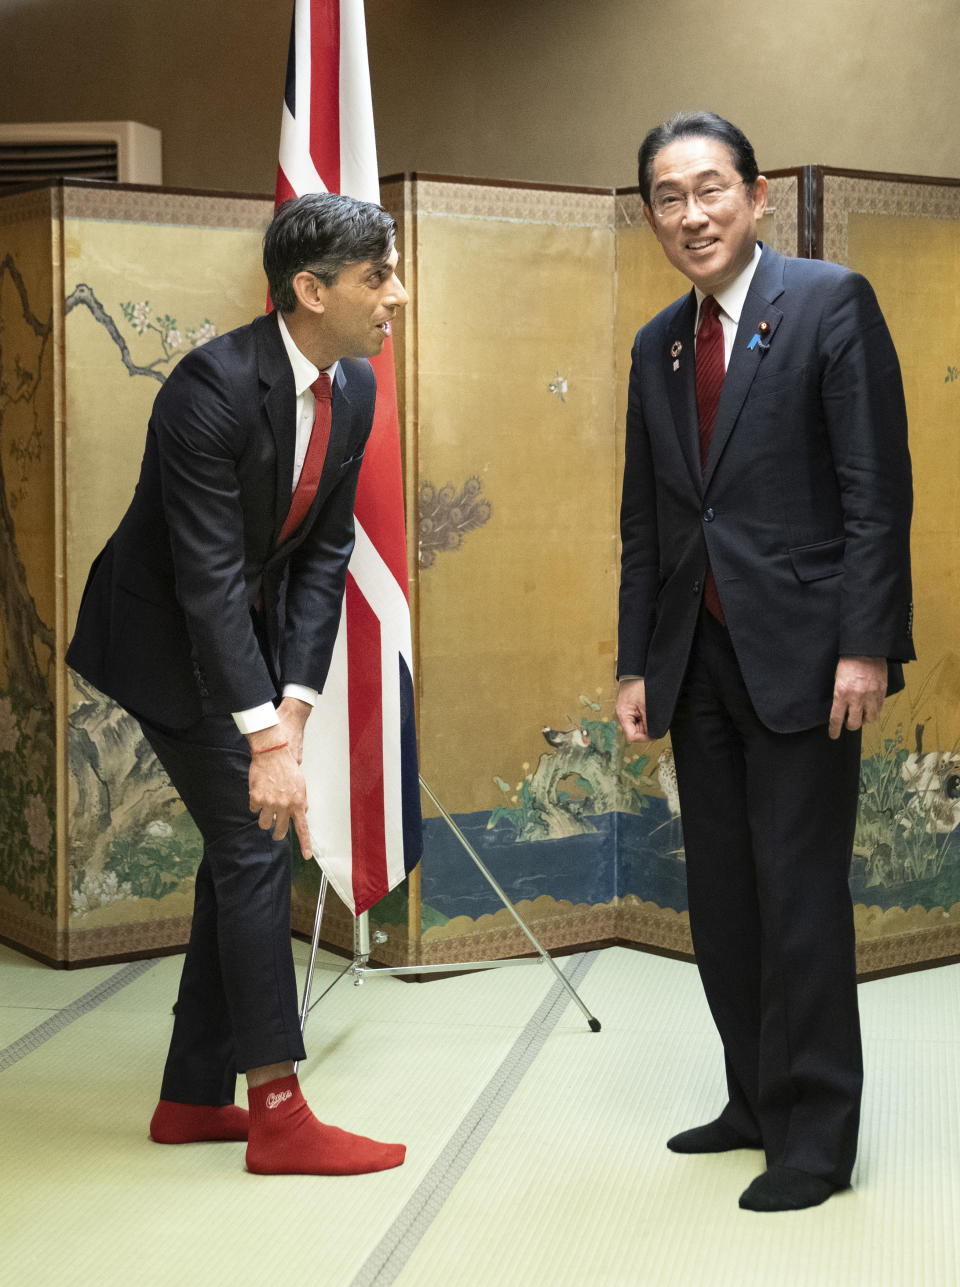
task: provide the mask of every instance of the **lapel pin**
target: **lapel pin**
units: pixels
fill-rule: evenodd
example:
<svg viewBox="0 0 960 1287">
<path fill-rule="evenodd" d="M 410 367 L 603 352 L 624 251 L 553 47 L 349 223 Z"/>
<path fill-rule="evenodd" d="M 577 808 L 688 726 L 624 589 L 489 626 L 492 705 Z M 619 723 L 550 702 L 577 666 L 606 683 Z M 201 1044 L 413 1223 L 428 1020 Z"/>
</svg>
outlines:
<svg viewBox="0 0 960 1287">
<path fill-rule="evenodd" d="M 766 320 L 761 320 L 758 325 L 757 331 L 752 338 L 748 345 L 749 351 L 759 346 L 765 352 L 770 346 L 770 342 L 769 338 L 771 331 L 770 325 Z"/>
<path fill-rule="evenodd" d="M 682 344 L 680 340 L 675 340 L 672 345 L 670 350 L 671 356 L 674 360 L 673 365 L 674 372 L 679 369 L 679 356 L 682 350 Z"/>
</svg>

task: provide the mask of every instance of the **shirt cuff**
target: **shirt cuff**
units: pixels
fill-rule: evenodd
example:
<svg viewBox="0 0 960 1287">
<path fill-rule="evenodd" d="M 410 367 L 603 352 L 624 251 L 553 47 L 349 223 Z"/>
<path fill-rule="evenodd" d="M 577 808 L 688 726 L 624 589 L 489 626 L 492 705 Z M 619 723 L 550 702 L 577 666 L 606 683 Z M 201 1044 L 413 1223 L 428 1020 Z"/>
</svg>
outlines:
<svg viewBox="0 0 960 1287">
<path fill-rule="evenodd" d="M 294 683 L 286 683 L 283 688 L 283 696 L 298 699 L 312 706 L 316 705 L 318 698 L 318 690 L 311 688 L 307 686 Z"/>
<path fill-rule="evenodd" d="M 238 712 L 233 712 L 234 720 L 240 733 L 246 735 L 276 725 L 278 721 L 276 708 L 272 702 L 267 702 L 253 708 Z"/>
<path fill-rule="evenodd" d="M 239 731 L 244 735 L 263 730 L 278 723 L 277 710 L 271 701 L 252 708 L 238 712 L 233 712 L 233 717 Z M 316 705 L 319 691 L 307 686 L 287 682 L 283 689 L 283 695 L 295 698 L 308 704 L 312 707 Z"/>
</svg>

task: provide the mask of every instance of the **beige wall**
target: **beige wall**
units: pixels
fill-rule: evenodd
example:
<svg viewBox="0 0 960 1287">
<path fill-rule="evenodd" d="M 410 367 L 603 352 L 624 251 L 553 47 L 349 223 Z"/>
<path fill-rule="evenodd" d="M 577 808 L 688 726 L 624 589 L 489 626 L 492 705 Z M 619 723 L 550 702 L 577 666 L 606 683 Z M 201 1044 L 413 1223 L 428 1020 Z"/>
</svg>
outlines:
<svg viewBox="0 0 960 1287">
<path fill-rule="evenodd" d="M 292 0 L 0 0 L 0 121 L 132 119 L 160 129 L 164 135 L 164 180 L 168 185 L 264 193 L 273 191 Z"/>
<path fill-rule="evenodd" d="M 634 184 L 636 146 L 645 129 L 680 108 L 710 107 L 744 127 L 766 169 L 809 163 L 950 176 L 960 174 L 960 144 L 949 124 L 960 107 L 960 31 L 955 0 L 796 0 L 793 5 L 773 0 L 660 0 L 490 0 L 465 6 L 405 0 L 371 0 L 369 7 L 382 165 L 565 183 L 622 186 Z M 391 54 L 389 39 L 401 46 Z"/>
<path fill-rule="evenodd" d="M 645 128 L 680 107 L 711 106 L 745 127 L 765 168 L 811 163 L 943 176 L 960 176 L 960 143 L 953 125 L 960 115 L 960 31 L 955 0 L 806 0 L 748 3 L 738 0 L 511 0 L 366 0 L 381 174 L 408 170 L 603 186 L 632 185 L 636 145 Z M 272 191 L 291 0 L 0 0 L 1 120 L 121 118 L 140 120 L 163 130 L 167 184 L 263 192 Z"/>
</svg>

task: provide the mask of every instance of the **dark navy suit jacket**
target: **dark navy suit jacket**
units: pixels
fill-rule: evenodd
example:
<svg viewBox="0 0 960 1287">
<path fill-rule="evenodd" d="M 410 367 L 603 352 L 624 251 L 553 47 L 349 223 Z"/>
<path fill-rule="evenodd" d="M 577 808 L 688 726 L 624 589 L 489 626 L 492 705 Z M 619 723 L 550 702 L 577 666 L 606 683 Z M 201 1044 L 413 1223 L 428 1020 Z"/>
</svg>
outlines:
<svg viewBox="0 0 960 1287">
<path fill-rule="evenodd" d="M 296 425 L 296 397 L 292 371 L 273 313 L 215 339 L 183 357 L 154 401 L 139 481 L 129 509 L 91 569 L 66 662 L 133 714 L 170 728 L 186 728 L 203 715 L 247 709 L 274 698 L 284 682 L 322 689 L 330 665 L 354 534 L 353 507 L 359 471 L 373 416 L 376 377 L 367 361 L 341 360 L 333 387 L 331 436 L 317 493 L 301 528 L 278 549 L 276 540 L 290 505 Z"/>
<path fill-rule="evenodd" d="M 695 292 L 677 301 L 640 330 L 634 344 L 629 391 L 621 523 L 622 545 L 618 673 L 645 677 L 649 734 L 662 737 L 670 724 L 698 618 L 708 556 L 748 692 L 761 721 L 776 732 L 800 731 L 828 721 L 837 659 L 844 655 L 886 656 L 890 662 L 890 692 L 903 687 L 901 663 L 913 658 L 909 546 L 912 488 L 904 400 L 898 359 L 874 294 L 866 279 L 832 263 L 786 258 L 764 247 L 743 308 L 719 404 L 706 472 L 700 472 L 695 386 Z"/>
</svg>

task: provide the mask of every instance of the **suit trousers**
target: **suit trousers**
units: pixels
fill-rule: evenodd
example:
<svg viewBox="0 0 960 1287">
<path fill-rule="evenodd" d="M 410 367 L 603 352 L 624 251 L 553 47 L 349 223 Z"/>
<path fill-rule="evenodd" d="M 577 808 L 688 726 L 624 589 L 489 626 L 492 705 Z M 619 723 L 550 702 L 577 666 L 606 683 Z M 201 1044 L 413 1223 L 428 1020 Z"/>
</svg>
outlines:
<svg viewBox="0 0 960 1287">
<path fill-rule="evenodd" d="M 671 728 L 685 845 L 690 921 L 696 959 L 708 1003 L 723 1043 L 729 1096 L 721 1117 L 740 1134 L 764 1146 L 768 1165 L 788 1166 L 845 1185 L 849 1180 L 856 1152 L 862 1082 L 862 1061 L 856 987 L 853 913 L 848 881 L 858 801 L 860 733 L 844 730 L 837 741 L 829 740 L 826 725 L 794 733 L 776 733 L 761 723 L 752 707 L 728 631 L 703 610 Z"/>
<path fill-rule="evenodd" d="M 174 1028 L 162 1082 L 161 1098 L 185 1103 L 216 1105 L 234 1103 L 236 1072 L 305 1057 L 299 1023 L 290 923 L 291 876 L 289 840 L 275 841 L 269 831 L 262 830 L 249 807 L 249 748 L 231 716 L 207 716 L 186 730 L 166 730 L 140 719 L 143 732 L 178 792 L 203 838 L 203 854 L 196 878 L 193 921 L 176 1004 Z"/>
</svg>

